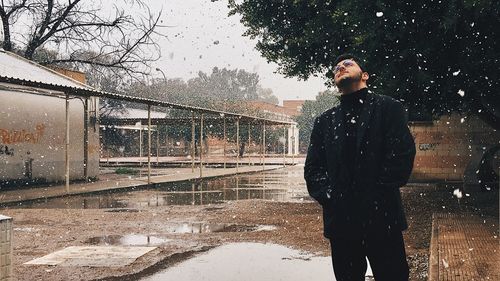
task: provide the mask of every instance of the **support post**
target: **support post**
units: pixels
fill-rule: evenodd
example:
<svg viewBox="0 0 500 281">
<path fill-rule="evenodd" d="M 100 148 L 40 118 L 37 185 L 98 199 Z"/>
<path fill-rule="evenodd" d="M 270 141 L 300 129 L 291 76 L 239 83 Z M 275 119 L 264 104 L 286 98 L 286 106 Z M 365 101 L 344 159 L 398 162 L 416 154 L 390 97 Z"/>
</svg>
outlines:
<svg viewBox="0 0 500 281">
<path fill-rule="evenodd" d="M 294 128 L 296 127 L 293 125 L 291 126 L 292 132 L 292 138 L 291 136 L 292 144 L 291 146 L 292 150 L 292 163 L 294 166 L 295 162 L 294 164 L 295 158 L 295 148 L 296 142 Z"/>
<path fill-rule="evenodd" d="M 147 156 L 148 164 L 148 184 L 151 184 L 151 105 L 148 105 L 148 158 Z"/>
<path fill-rule="evenodd" d="M 236 168 L 236 172 L 238 172 L 239 166 L 240 149 L 239 144 L 239 116 L 236 120 L 236 125 L 237 129 L 236 140 L 237 148 L 236 153 L 237 151 Z"/>
<path fill-rule="evenodd" d="M 165 156 L 169 156 L 169 152 L 168 139 L 168 127 L 165 123 L 165 140 L 164 138 L 165 144 Z"/>
<path fill-rule="evenodd" d="M 263 153 L 263 144 L 264 128 L 262 123 L 261 128 L 261 135 L 260 133 L 261 138 L 259 148 L 259 164 L 263 165 L 262 164 L 263 156 L 262 157 Z"/>
<path fill-rule="evenodd" d="M 283 167 L 286 167 L 286 146 L 287 142 L 286 135 L 286 127 L 284 124 L 283 129 Z"/>
<path fill-rule="evenodd" d="M 156 157 L 157 167 L 159 164 L 159 142 L 160 144 L 159 139 L 159 127 L 157 122 L 156 127 Z"/>
<path fill-rule="evenodd" d="M 200 153 L 200 168 L 199 166 L 200 174 L 200 180 L 203 176 L 202 172 L 203 170 L 203 157 L 202 159 L 203 149 L 203 113 L 201 114 L 200 123 L 200 139 L 199 143 Z"/>
<path fill-rule="evenodd" d="M 265 121 L 264 119 L 263 128 L 263 166 L 262 164 L 263 170 L 265 170 L 266 154 L 266 126 Z"/>
<path fill-rule="evenodd" d="M 70 135 L 70 128 L 69 124 L 70 120 L 69 107 L 69 94 L 66 94 L 66 101 L 65 114 L 66 120 L 65 124 L 66 128 L 65 145 L 65 188 L 67 193 L 69 193 L 70 192 L 69 187 L 70 176 L 69 175 L 70 171 L 69 162 L 69 153 L 70 139 L 69 141 Z"/>
<path fill-rule="evenodd" d="M 142 121 L 140 121 L 139 138 L 140 145 L 139 150 L 139 160 L 140 167 L 142 167 L 142 163 L 143 149 L 143 134 L 142 129 L 143 131 Z"/>
<path fill-rule="evenodd" d="M 226 146 L 227 142 L 226 129 L 226 118 L 224 115 L 223 120 L 223 139 L 224 137 L 223 146 L 223 159 L 224 164 L 223 166 L 225 170 L 226 168 L 226 161 L 227 163 L 226 154 Z"/>
<path fill-rule="evenodd" d="M 192 112 L 191 121 L 192 124 L 191 129 L 191 160 L 192 173 L 194 173 L 195 157 L 195 127 L 194 116 L 194 112 Z"/>
<path fill-rule="evenodd" d="M 89 145 L 89 140 L 88 127 L 89 121 L 88 102 L 88 98 L 85 98 L 84 105 L 84 164 L 83 162 L 84 176 L 85 182 L 89 181 L 88 180 L 88 167 L 89 151 L 88 147 Z"/>
<path fill-rule="evenodd" d="M 247 151 L 248 153 L 247 153 L 249 157 L 248 158 L 248 166 L 253 165 L 253 162 L 251 160 L 250 154 L 249 154 L 251 143 L 251 125 L 249 120 L 248 129 L 248 140 Z"/>
</svg>

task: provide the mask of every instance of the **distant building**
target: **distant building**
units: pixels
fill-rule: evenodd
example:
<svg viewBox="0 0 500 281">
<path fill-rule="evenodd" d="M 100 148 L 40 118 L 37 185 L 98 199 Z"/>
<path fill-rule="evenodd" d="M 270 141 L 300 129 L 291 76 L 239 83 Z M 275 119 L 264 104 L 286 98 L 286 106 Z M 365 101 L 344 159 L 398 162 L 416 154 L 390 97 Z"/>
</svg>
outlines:
<svg viewBox="0 0 500 281">
<path fill-rule="evenodd" d="M 287 114 L 293 117 L 300 115 L 302 111 L 302 107 L 305 101 L 306 100 L 283 100 L 283 107 L 286 110 Z"/>
<path fill-rule="evenodd" d="M 286 120 L 293 121 L 294 117 L 295 117 L 301 114 L 302 105 L 304 102 L 304 100 L 284 100 L 282 106 L 261 101 L 247 101 L 246 103 L 262 112 L 274 117 L 279 120 Z M 299 153 L 299 130 L 296 125 L 288 126 L 287 133 L 287 155 L 295 155 Z"/>
</svg>

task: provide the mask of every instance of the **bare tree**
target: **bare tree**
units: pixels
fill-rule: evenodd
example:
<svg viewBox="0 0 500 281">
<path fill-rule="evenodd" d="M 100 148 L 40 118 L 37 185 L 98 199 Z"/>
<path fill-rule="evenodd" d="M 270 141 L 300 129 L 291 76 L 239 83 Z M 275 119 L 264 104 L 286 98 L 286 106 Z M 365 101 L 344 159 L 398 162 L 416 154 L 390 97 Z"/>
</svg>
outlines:
<svg viewBox="0 0 500 281">
<path fill-rule="evenodd" d="M 0 0 L 0 16 L 2 24 L 3 36 L 2 45 L 3 49 L 16 52 L 29 59 L 34 59 L 43 64 L 71 64 L 80 68 L 91 65 L 104 67 L 131 74 L 146 74 L 149 68 L 147 64 L 159 58 L 159 47 L 154 39 L 155 35 L 161 35 L 155 30 L 159 25 L 161 11 L 155 16 L 141 0 L 126 0 L 116 1 L 112 9 L 114 16 L 104 16 L 110 9 L 104 9 L 101 1 L 71 0 Z M 144 11 L 146 15 L 131 15 L 125 11 Z"/>
</svg>

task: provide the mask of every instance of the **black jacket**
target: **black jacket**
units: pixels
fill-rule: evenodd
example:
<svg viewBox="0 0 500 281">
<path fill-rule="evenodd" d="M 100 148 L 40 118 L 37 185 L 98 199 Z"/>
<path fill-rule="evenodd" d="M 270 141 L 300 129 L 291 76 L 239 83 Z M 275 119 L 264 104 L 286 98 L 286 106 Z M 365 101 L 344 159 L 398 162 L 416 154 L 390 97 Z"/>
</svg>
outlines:
<svg viewBox="0 0 500 281">
<path fill-rule="evenodd" d="M 314 124 L 304 170 L 304 174 L 309 194 L 323 206 L 324 232 L 325 236 L 330 238 L 334 235 L 348 235 L 353 231 L 357 231 L 368 228 L 372 230 L 382 229 L 392 229 L 403 230 L 407 228 L 407 224 L 401 200 L 399 188 L 406 184 L 411 172 L 415 155 L 415 143 L 407 125 L 405 111 L 401 103 L 387 96 L 378 95 L 368 92 L 358 122 L 356 142 L 355 165 L 354 171 L 349 171 L 352 175 L 350 182 L 343 182 L 340 176 L 344 167 L 341 158 L 345 136 L 342 106 L 337 106 L 325 112 L 316 119 Z"/>
</svg>

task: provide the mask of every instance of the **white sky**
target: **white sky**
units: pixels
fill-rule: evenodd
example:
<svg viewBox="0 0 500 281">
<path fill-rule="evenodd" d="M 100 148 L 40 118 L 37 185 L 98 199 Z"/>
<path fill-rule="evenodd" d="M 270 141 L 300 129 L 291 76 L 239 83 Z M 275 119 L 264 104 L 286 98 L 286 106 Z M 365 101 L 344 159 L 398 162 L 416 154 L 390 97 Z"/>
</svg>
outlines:
<svg viewBox="0 0 500 281">
<path fill-rule="evenodd" d="M 314 77 L 306 81 L 299 81 L 294 78 L 285 78 L 279 74 L 275 74 L 276 65 L 267 63 L 254 48 L 256 41 L 242 36 L 245 29 L 239 21 L 239 15 L 228 17 L 227 0 L 212 2 L 208 0 L 167 0 L 159 1 L 149 0 L 145 1 L 153 12 L 163 9 L 162 18 L 162 25 L 170 26 L 158 30 L 169 37 L 160 39 L 159 43 L 161 47 L 162 58 L 153 65 L 153 70 L 157 67 L 163 70 L 168 78 L 180 77 L 186 80 L 196 76 L 199 70 L 209 73 L 214 66 L 231 69 L 236 68 L 258 73 L 262 87 L 272 89 L 274 94 L 281 100 L 286 99 L 314 99 L 318 92 L 326 90 L 323 79 Z M 160 72 L 155 72 L 154 76 L 163 77 Z"/>
</svg>

